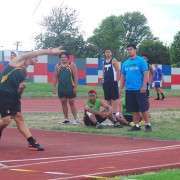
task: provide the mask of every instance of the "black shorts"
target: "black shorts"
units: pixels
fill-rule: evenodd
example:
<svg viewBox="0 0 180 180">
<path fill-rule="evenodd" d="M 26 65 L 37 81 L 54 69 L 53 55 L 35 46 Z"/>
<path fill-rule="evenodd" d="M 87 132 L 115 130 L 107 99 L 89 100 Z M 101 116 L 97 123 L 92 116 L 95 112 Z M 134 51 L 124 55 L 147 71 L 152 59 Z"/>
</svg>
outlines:
<svg viewBox="0 0 180 180">
<path fill-rule="evenodd" d="M 127 112 L 145 112 L 149 110 L 149 102 L 147 94 L 147 92 L 145 93 L 140 93 L 140 91 L 126 91 L 126 106 Z"/>
<path fill-rule="evenodd" d="M 0 93 L 0 114 L 2 118 L 8 116 L 14 116 L 19 112 L 21 112 L 21 103 L 20 99 L 14 99 L 7 96 L 5 96 Z"/>
<path fill-rule="evenodd" d="M 72 91 L 58 91 L 58 97 L 60 98 L 64 98 L 71 99 L 76 97 L 76 94 Z"/>
<path fill-rule="evenodd" d="M 110 100 L 115 100 L 119 99 L 119 93 L 118 82 L 116 81 L 114 82 L 104 82 L 103 85 L 104 96 L 105 100 L 109 101 Z"/>
<path fill-rule="evenodd" d="M 93 124 L 93 123 L 90 119 L 88 115 L 84 114 L 84 116 L 83 120 L 85 125 L 88 126 L 95 126 L 95 124 Z M 97 122 L 101 123 L 105 121 L 107 119 L 105 118 L 100 117 L 102 116 L 97 115 L 95 115 Z"/>
</svg>

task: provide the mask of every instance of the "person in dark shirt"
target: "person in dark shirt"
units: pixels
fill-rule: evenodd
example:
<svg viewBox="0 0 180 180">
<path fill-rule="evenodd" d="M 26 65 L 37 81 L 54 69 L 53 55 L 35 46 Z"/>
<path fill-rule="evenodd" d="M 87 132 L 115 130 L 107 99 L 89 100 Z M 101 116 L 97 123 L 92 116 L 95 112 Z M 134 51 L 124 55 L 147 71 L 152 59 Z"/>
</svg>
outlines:
<svg viewBox="0 0 180 180">
<path fill-rule="evenodd" d="M 108 104 L 112 106 L 113 114 L 115 118 L 119 114 L 118 109 L 119 94 L 119 90 L 118 83 L 120 79 L 120 73 L 119 64 L 117 60 L 113 57 L 112 51 L 108 48 L 106 48 L 104 52 L 105 55 L 103 67 L 103 86 L 104 98 L 107 102 Z"/>
<path fill-rule="evenodd" d="M 24 81 L 26 77 L 26 68 L 30 65 L 34 65 L 37 60 L 33 58 L 40 55 L 62 54 L 61 53 L 65 51 L 58 48 L 54 48 L 50 49 L 44 49 L 36 51 L 29 52 L 17 57 L 12 52 L 12 56 L 11 61 L 1 74 L 0 77 L 0 113 L 1 117 L 0 122 L 0 138 L 2 135 L 2 133 L 5 128 L 9 125 L 12 120 L 13 119 L 14 119 L 17 125 L 17 127 L 20 132 L 27 140 L 30 148 L 34 150 L 43 151 L 44 149 L 41 145 L 37 143 L 35 139 L 32 135 L 30 131 L 25 124 L 23 116 L 21 112 L 21 95 L 25 89 L 25 85 Z"/>
</svg>

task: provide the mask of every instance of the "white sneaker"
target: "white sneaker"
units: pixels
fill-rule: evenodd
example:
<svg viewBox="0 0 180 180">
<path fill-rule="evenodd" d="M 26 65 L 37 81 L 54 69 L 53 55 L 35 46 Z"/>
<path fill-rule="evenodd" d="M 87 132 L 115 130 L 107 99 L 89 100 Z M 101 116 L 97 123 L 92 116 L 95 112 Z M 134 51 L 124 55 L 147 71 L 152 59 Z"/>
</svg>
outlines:
<svg viewBox="0 0 180 180">
<path fill-rule="evenodd" d="M 80 121 L 78 120 L 72 120 L 71 123 L 73 125 L 79 125 L 80 123 Z"/>
</svg>

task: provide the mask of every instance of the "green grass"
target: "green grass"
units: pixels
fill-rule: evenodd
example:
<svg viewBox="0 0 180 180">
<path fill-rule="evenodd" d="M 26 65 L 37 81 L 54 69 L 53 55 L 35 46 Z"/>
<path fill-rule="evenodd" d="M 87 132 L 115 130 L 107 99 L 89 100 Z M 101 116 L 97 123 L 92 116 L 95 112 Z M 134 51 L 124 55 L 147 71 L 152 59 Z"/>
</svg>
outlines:
<svg viewBox="0 0 180 180">
<path fill-rule="evenodd" d="M 27 85 L 26 89 L 23 95 L 25 97 L 53 97 L 54 95 L 52 93 L 52 86 L 51 84 L 41 83 L 28 83 L 25 85 Z M 95 89 L 99 95 L 102 95 L 103 91 L 102 93 L 102 88 L 99 86 L 91 87 L 93 86 L 80 86 L 82 85 L 78 86 L 77 93 L 78 91 L 77 95 L 80 96 L 87 96 L 87 92 L 91 89 Z"/>
<path fill-rule="evenodd" d="M 170 170 L 162 170 L 158 172 L 151 172 L 139 175 L 135 175 L 126 177 L 122 176 L 121 177 L 107 178 L 110 180 L 179 180 L 180 178 L 180 169 L 170 169 L 172 170 L 168 169 Z"/>
<path fill-rule="evenodd" d="M 151 119 L 153 127 L 153 132 L 148 133 L 143 130 L 139 132 L 130 132 L 128 131 L 129 127 L 117 128 L 107 127 L 103 129 L 97 129 L 93 127 L 86 127 L 83 125 L 78 126 L 57 124 L 59 121 L 63 122 L 63 117 L 62 113 L 24 113 L 26 121 L 29 127 L 40 129 L 52 130 L 59 131 L 80 132 L 87 133 L 102 134 L 109 135 L 122 136 L 135 137 L 150 138 L 165 139 L 176 140 L 180 140 L 180 111 L 178 110 L 166 110 L 160 111 L 156 110 L 151 112 L 152 119 Z M 82 119 L 83 114 L 79 112 L 80 119 Z"/>
<path fill-rule="evenodd" d="M 52 86 L 51 84 L 41 83 L 27 83 L 27 87 L 23 96 L 26 97 L 52 97 L 55 95 L 52 95 Z M 91 89 L 95 89 L 97 92 L 99 96 L 103 96 L 103 91 L 101 86 L 87 86 L 79 85 L 77 91 L 78 92 L 77 95 L 80 96 L 87 96 L 87 92 Z M 175 97 L 179 96 L 180 98 L 180 90 L 178 90 L 164 89 L 166 96 L 171 96 Z M 152 91 L 151 90 L 151 95 L 155 96 L 154 92 Z"/>
</svg>

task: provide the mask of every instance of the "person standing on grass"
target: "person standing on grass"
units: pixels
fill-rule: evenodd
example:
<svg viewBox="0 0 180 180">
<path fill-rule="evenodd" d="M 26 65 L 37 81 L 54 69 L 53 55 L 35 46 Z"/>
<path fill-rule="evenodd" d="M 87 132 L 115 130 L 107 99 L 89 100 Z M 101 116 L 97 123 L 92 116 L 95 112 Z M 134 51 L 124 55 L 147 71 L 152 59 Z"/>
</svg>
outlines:
<svg viewBox="0 0 180 180">
<path fill-rule="evenodd" d="M 158 67 L 158 64 L 155 64 L 155 69 L 153 71 L 153 86 L 155 90 L 155 91 L 157 94 L 157 98 L 154 100 L 160 100 L 160 96 L 160 94 L 162 98 L 161 99 L 162 100 L 166 99 L 165 98 L 165 96 L 163 90 L 162 88 L 161 90 L 161 85 L 163 77 L 162 71 L 161 68 Z"/>
<path fill-rule="evenodd" d="M 41 55 L 51 55 L 60 54 L 65 51 L 58 48 L 54 48 L 50 49 L 44 49 L 36 51 L 29 52 L 22 55 L 16 57 L 15 53 L 11 53 L 11 61 L 10 63 L 4 70 L 1 74 L 0 79 L 0 113 L 1 117 L 0 122 L 0 138 L 1 138 L 3 130 L 11 123 L 12 119 L 14 119 L 16 123 L 18 129 L 23 136 L 27 139 L 29 146 L 29 148 L 35 150 L 39 151 L 43 151 L 44 149 L 35 139 L 32 135 L 30 131 L 25 124 L 23 116 L 21 112 L 21 95 L 25 89 L 25 85 L 24 81 L 26 77 L 26 69 L 29 65 L 33 65 L 35 64 L 37 60 L 32 58 Z"/>
<path fill-rule="evenodd" d="M 54 87 L 53 92 L 56 93 L 56 86 L 58 83 L 58 96 L 60 99 L 65 120 L 64 119 L 63 124 L 73 124 L 75 125 L 80 123 L 78 119 L 77 112 L 76 104 L 75 103 L 75 99 L 77 91 L 77 84 L 78 80 L 77 69 L 76 65 L 69 60 L 69 54 L 65 52 L 59 55 L 60 60 L 58 64 L 56 65 L 55 76 Z M 68 107 L 68 103 L 69 103 L 71 109 L 72 115 L 73 113 L 74 120 L 69 121 Z"/>
<path fill-rule="evenodd" d="M 112 106 L 112 109 L 114 117 L 115 117 L 119 114 L 118 110 L 119 102 L 118 103 L 119 97 L 119 89 L 118 84 L 120 77 L 120 72 L 119 65 L 118 61 L 114 58 L 113 59 L 112 51 L 109 49 L 105 49 L 105 56 L 103 70 L 103 85 L 104 97 L 108 104 Z"/>
<path fill-rule="evenodd" d="M 134 44 L 129 44 L 127 47 L 128 55 L 129 53 L 129 58 L 123 62 L 121 72 L 121 79 L 120 92 L 121 94 L 124 87 L 125 85 L 126 95 L 126 108 L 128 112 L 133 112 L 133 121 L 135 125 L 129 130 L 136 131 L 141 130 L 141 128 L 139 122 L 139 115 L 141 112 L 142 116 L 142 117 L 145 122 L 145 131 L 152 131 L 151 124 L 149 118 L 149 112 L 148 114 L 149 106 L 149 102 L 147 94 L 147 85 L 149 77 L 148 68 L 148 67 L 147 63 L 143 57 L 137 56 L 136 47 Z"/>
</svg>

